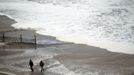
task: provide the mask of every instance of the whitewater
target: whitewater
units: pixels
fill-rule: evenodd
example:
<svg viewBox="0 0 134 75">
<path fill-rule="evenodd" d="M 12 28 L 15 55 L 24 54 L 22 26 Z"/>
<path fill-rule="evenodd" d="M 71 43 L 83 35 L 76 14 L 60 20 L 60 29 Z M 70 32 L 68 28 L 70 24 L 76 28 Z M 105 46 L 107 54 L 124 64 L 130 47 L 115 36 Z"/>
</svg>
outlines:
<svg viewBox="0 0 134 75">
<path fill-rule="evenodd" d="M 100 1 L 94 0 L 0 0 L 0 11 L 1 15 L 5 15 L 15 20 L 17 23 L 13 24 L 12 26 L 19 29 L 34 29 L 40 34 L 53 36 L 60 40 L 65 41 L 83 44 L 86 44 L 103 48 L 107 49 L 114 52 L 120 52 L 125 53 L 134 54 L 134 13 L 133 15 L 134 9 L 134 0 L 98 0 Z"/>
</svg>

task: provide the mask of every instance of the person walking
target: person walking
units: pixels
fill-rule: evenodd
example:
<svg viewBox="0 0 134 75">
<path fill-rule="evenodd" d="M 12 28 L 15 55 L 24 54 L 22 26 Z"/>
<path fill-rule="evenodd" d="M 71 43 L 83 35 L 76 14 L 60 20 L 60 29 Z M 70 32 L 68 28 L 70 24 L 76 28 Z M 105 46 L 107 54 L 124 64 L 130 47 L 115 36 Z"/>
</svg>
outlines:
<svg viewBox="0 0 134 75">
<path fill-rule="evenodd" d="M 33 66 L 34 66 L 33 62 L 30 58 L 29 63 L 29 65 L 32 72 L 34 72 Z"/>
<path fill-rule="evenodd" d="M 43 69 L 44 65 L 44 62 L 41 60 L 40 62 L 41 72 L 44 71 L 44 67 Z"/>
</svg>

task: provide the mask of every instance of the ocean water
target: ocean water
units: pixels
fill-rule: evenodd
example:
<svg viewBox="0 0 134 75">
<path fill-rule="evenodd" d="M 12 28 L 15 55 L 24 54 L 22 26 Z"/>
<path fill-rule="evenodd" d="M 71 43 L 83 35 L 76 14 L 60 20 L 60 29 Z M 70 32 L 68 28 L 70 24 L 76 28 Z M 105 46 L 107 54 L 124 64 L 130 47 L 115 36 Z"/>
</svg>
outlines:
<svg viewBox="0 0 134 75">
<path fill-rule="evenodd" d="M 37 33 L 45 35 L 49 35 L 54 36 L 58 39 L 63 41 L 67 41 L 77 43 L 86 44 L 103 48 L 107 49 L 114 52 L 121 52 L 125 53 L 134 54 L 134 13 L 133 15 L 134 9 L 134 0 L 83 0 L 0 0 L 0 11 L 1 15 L 6 15 L 13 19 L 14 19 L 18 22 L 12 25 L 12 26 L 16 28 L 33 29 L 37 30 Z"/>
</svg>

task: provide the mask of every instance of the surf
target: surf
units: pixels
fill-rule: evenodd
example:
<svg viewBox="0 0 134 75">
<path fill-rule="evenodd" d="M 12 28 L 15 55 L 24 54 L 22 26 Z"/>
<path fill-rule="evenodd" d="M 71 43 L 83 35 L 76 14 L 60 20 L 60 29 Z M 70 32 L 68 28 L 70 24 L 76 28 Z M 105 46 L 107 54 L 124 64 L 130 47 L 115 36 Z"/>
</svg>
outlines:
<svg viewBox="0 0 134 75">
<path fill-rule="evenodd" d="M 18 22 L 12 25 L 12 26 L 18 29 L 35 29 L 39 34 L 46 35 L 50 35 L 55 37 L 60 40 L 83 44 L 86 44 L 103 48 L 107 49 L 114 52 L 120 52 L 132 54 L 134 53 L 133 50 L 134 49 L 133 38 L 134 35 L 130 32 L 134 31 L 132 29 L 132 18 L 130 13 L 132 12 L 131 5 L 129 6 L 119 6 L 108 6 L 117 3 L 115 2 L 107 2 L 107 0 L 103 0 L 105 1 L 99 2 L 95 1 L 91 3 L 89 2 L 85 2 L 90 5 L 88 5 L 78 2 L 74 3 L 70 3 L 66 6 L 58 4 L 56 5 L 50 2 L 51 3 L 40 3 L 31 1 L 13 2 L 6 2 L 0 3 L 0 12 L 2 13 L 10 16 Z M 103 6 L 103 2 L 107 4 Z M 98 4 L 95 8 L 94 4 Z M 126 15 L 125 19 L 121 16 L 125 16 Z M 21 9 L 24 8 L 25 6 L 25 9 Z M 120 3 L 120 2 L 121 1 L 117 2 Z M 128 7 L 129 9 L 126 8 Z M 115 16 L 120 16 L 118 17 Z"/>
</svg>

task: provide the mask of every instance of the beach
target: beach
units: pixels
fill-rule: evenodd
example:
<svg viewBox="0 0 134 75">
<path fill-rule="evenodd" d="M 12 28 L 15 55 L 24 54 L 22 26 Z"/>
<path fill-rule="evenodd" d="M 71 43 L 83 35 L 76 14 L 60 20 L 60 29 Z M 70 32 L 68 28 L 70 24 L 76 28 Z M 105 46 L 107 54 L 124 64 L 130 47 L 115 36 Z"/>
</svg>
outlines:
<svg viewBox="0 0 134 75">
<path fill-rule="evenodd" d="M 111 52 L 105 49 L 100 48 L 82 44 L 67 43 L 63 42 L 53 44 L 47 43 L 40 46 L 39 44 L 36 49 L 34 47 L 33 40 L 35 32 L 34 30 L 21 30 L 17 29 L 17 31 L 11 32 L 6 34 L 6 42 L 1 42 L 0 45 L 0 75 L 134 75 L 134 64 L 133 66 L 134 60 L 134 55 L 132 54 L 125 54 L 121 53 Z M 10 26 L 14 23 L 16 23 L 15 21 L 6 16 L 0 16 L 0 30 L 1 32 L 9 30 L 14 30 L 14 28 Z M 38 40 L 42 40 L 46 39 L 50 41 L 56 41 L 60 42 L 55 37 L 49 36 L 45 36 L 37 34 L 36 33 L 37 39 Z M 34 70 L 36 70 L 32 73 L 30 70 L 28 65 L 29 59 L 32 59 L 34 63 Z M 45 67 L 44 65 L 45 70 L 44 72 L 40 72 L 40 68 L 39 63 L 40 60 L 44 60 L 42 61 L 45 62 Z M 15 42 L 19 42 L 19 35 L 22 34 L 24 35 L 23 40 L 24 38 L 23 43 L 17 43 Z"/>
</svg>

